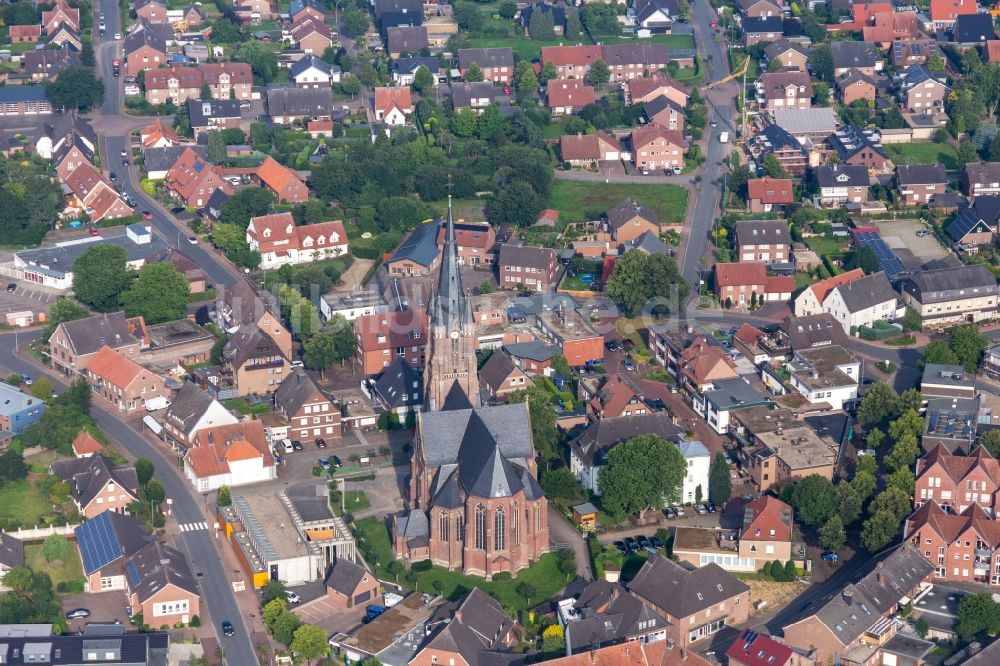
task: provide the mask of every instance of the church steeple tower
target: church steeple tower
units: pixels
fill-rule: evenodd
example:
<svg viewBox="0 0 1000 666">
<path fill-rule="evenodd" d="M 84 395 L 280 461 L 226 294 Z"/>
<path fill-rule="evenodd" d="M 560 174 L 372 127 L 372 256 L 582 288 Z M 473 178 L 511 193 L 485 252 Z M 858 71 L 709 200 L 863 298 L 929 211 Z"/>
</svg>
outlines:
<svg viewBox="0 0 1000 666">
<path fill-rule="evenodd" d="M 451 195 L 449 191 L 447 221 L 437 286 L 430 303 L 430 349 L 427 361 L 425 383 L 426 389 L 425 410 L 438 411 L 458 407 L 479 406 L 479 390 L 476 353 L 477 341 L 470 304 L 462 285 L 455 234 Z"/>
</svg>

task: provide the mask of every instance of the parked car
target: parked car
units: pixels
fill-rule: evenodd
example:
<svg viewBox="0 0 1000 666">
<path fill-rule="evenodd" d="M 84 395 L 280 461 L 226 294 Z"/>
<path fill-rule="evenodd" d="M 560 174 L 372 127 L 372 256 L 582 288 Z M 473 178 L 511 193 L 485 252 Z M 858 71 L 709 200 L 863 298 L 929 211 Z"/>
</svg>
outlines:
<svg viewBox="0 0 1000 666">
<path fill-rule="evenodd" d="M 662 411 L 666 409 L 666 405 L 664 401 L 658 398 L 654 400 L 654 404 L 657 410 L 658 410 Z"/>
<path fill-rule="evenodd" d="M 303 447 L 302 446 L 301 442 L 297 440 L 292 440 L 292 444 L 293 450 L 297 451 L 301 451 Z"/>
<path fill-rule="evenodd" d="M 193 245 L 197 245 L 198 243 L 198 239 L 196 236 L 192 235 L 187 237 L 188 242 Z"/>
<path fill-rule="evenodd" d="M 77 608 L 66 612 L 66 619 L 77 619 L 86 618 L 90 616 L 90 611 L 85 608 Z"/>
<path fill-rule="evenodd" d="M 668 507 L 663 510 L 664 515 L 668 519 L 672 519 L 676 517 L 676 514 L 673 509 L 674 508 Z"/>
<path fill-rule="evenodd" d="M 673 174 L 676 175 L 681 175 L 682 173 L 682 168 L 679 166 L 674 166 L 672 170 Z"/>
<path fill-rule="evenodd" d="M 328 459 L 324 458 L 320 458 L 318 462 L 324 471 L 331 471 L 331 465 Z"/>
<path fill-rule="evenodd" d="M 610 340 L 605 343 L 605 346 L 608 351 L 615 352 L 621 350 L 621 344 L 619 340 Z"/>
<path fill-rule="evenodd" d="M 227 620 L 222 622 L 222 628 L 223 634 L 227 637 L 232 637 L 235 633 L 233 624 Z"/>
<path fill-rule="evenodd" d="M 678 517 L 682 517 L 685 515 L 683 507 L 678 505 L 678 506 L 673 507 L 673 509 L 675 513 Z"/>
<path fill-rule="evenodd" d="M 315 443 L 318 448 L 322 449 L 326 448 L 327 445 L 324 439 L 320 438 L 316 438 L 318 439 L 315 439 Z"/>
<path fill-rule="evenodd" d="M 338 468 L 342 467 L 342 462 L 340 458 L 336 455 L 332 455 L 329 457 L 329 461 L 334 468 Z"/>
<path fill-rule="evenodd" d="M 665 548 L 665 544 L 663 540 L 658 536 L 654 535 L 649 538 L 651 545 L 655 548 L 661 549 Z"/>
<path fill-rule="evenodd" d="M 121 34 L 120 32 L 116 32 L 114 35 L 114 39 L 116 40 L 120 40 L 121 38 Z"/>
<path fill-rule="evenodd" d="M 627 546 L 624 541 L 619 540 L 614 542 L 614 545 L 623 555 L 629 553 Z"/>
<path fill-rule="evenodd" d="M 821 558 L 823 561 L 832 562 L 836 562 L 840 559 L 837 553 L 832 551 L 829 551 L 822 553 Z"/>
<path fill-rule="evenodd" d="M 29 375 L 25 374 L 21 374 L 20 379 L 22 383 L 29 386 L 33 384 L 33 380 L 32 379 Z"/>
<path fill-rule="evenodd" d="M 926 228 L 921 228 L 916 231 L 916 236 L 921 237 L 926 236 L 930 233 L 929 230 L 925 229 Z"/>
<path fill-rule="evenodd" d="M 644 549 L 651 546 L 651 542 L 650 542 L 649 538 L 643 535 L 637 536 L 637 542 L 640 547 Z"/>
<path fill-rule="evenodd" d="M 117 174 L 114 172 L 110 172 L 109 175 L 109 180 L 113 183 L 117 181 Z"/>
<path fill-rule="evenodd" d="M 633 360 L 627 356 L 622 359 L 622 364 L 627 370 L 632 371 L 636 371 L 636 366 Z"/>
<path fill-rule="evenodd" d="M 628 536 L 624 539 L 625 545 L 629 552 L 634 552 L 638 550 L 639 546 L 637 541 L 635 537 Z"/>
<path fill-rule="evenodd" d="M 707 509 L 709 513 L 715 513 L 717 512 L 717 508 L 715 504 L 710 502 L 705 504 L 705 508 Z"/>
<path fill-rule="evenodd" d="M 180 214 L 185 212 L 186 210 L 184 207 L 180 206 L 169 209 L 172 214 Z"/>
<path fill-rule="evenodd" d="M 290 591 L 286 591 L 286 599 L 289 603 L 298 604 L 301 600 L 299 596 L 296 592 L 288 590 Z"/>
<path fill-rule="evenodd" d="M 727 131 L 723 131 L 719 136 L 719 142 L 724 144 L 729 142 L 729 134 Z"/>
<path fill-rule="evenodd" d="M 7 287 L 6 288 L 8 293 L 13 293 L 15 292 L 17 287 L 16 283 L 8 283 Z"/>
<path fill-rule="evenodd" d="M 695 509 L 696 513 L 700 515 L 704 515 L 708 513 L 707 509 L 702 505 L 696 504 L 695 504 L 693 508 Z"/>
</svg>

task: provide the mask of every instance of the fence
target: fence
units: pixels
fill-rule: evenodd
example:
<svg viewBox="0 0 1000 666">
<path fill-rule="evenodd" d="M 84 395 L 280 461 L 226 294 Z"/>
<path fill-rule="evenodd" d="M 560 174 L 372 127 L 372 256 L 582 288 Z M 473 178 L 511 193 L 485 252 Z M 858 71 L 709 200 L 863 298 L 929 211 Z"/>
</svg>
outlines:
<svg viewBox="0 0 1000 666">
<path fill-rule="evenodd" d="M 73 536 L 75 528 L 80 526 L 80 523 L 67 525 L 26 528 L 20 528 L 16 530 L 8 530 L 4 533 L 23 541 L 33 541 L 42 540 L 55 534 L 62 536 Z"/>
</svg>

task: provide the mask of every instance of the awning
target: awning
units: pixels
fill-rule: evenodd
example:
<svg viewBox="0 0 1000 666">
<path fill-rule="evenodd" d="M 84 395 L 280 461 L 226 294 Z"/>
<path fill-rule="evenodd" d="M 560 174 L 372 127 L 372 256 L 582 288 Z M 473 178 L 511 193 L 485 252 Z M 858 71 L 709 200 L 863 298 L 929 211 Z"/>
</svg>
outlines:
<svg viewBox="0 0 1000 666">
<path fill-rule="evenodd" d="M 163 428 L 157 421 L 150 416 L 147 415 L 143 417 L 143 424 L 151 430 L 155 435 L 159 436 L 162 432 Z"/>
</svg>

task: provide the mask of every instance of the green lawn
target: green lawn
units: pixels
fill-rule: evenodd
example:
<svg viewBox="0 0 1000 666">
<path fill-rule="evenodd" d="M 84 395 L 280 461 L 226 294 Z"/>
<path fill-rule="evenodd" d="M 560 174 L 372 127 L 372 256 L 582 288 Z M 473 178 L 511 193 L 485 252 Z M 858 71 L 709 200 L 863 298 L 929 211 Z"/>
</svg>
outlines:
<svg viewBox="0 0 1000 666">
<path fill-rule="evenodd" d="M 598 37 L 598 41 L 607 44 L 612 44 L 636 42 L 643 43 L 662 44 L 671 49 L 695 49 L 695 41 L 693 35 L 689 35 L 679 34 L 675 35 L 669 34 L 657 34 L 649 37 L 640 39 L 639 38 L 624 36 L 611 36 L 613 37 L 602 36 Z"/>
<path fill-rule="evenodd" d="M 5 483 L 0 491 L 0 524 L 18 525 L 26 527 L 31 527 L 43 524 L 42 517 L 47 514 L 51 514 L 53 509 L 52 505 L 48 498 L 37 489 L 34 484 L 27 480 Z"/>
<path fill-rule="evenodd" d="M 347 512 L 353 513 L 371 507 L 370 501 L 364 491 L 356 490 L 348 490 L 345 498 L 344 505 Z M 341 492 L 338 490 L 331 491 L 330 501 L 335 513 L 341 516 Z"/>
<path fill-rule="evenodd" d="M 948 143 L 917 142 L 913 143 L 893 144 L 885 145 L 886 150 L 892 160 L 897 164 L 931 164 L 940 163 L 949 171 L 954 171 L 960 168 L 955 148 Z"/>
<path fill-rule="evenodd" d="M 847 250 L 847 240 L 843 239 L 829 238 L 820 236 L 804 238 L 807 246 L 821 256 L 841 253 Z"/>
<path fill-rule="evenodd" d="M 556 46 L 568 44 L 567 40 L 563 39 L 547 40 L 535 40 L 523 35 L 510 36 L 470 36 L 470 47 L 475 48 L 504 47 L 511 47 L 514 53 L 522 59 L 531 61 L 539 59 L 541 48 L 545 46 Z"/>
<path fill-rule="evenodd" d="M 41 553 L 42 543 L 25 544 L 25 563 L 35 571 L 43 571 L 49 575 L 54 586 L 62 582 L 77 581 L 83 579 L 83 572 L 78 549 L 72 542 L 69 554 L 65 561 L 59 560 L 52 562 L 46 562 Z"/>
<path fill-rule="evenodd" d="M 542 556 L 532 567 L 521 571 L 513 581 L 486 581 L 476 576 L 468 576 L 438 568 L 416 574 L 416 589 L 421 592 L 434 592 L 439 588 L 444 596 L 454 599 L 474 587 L 482 589 L 496 598 L 504 608 L 520 611 L 550 598 L 567 584 L 566 578 L 558 569 L 554 552 Z M 386 565 L 394 559 L 388 529 L 385 522 L 373 516 L 354 523 L 360 535 L 359 544 L 369 565 L 376 569 L 376 573 L 380 578 L 393 579 L 386 569 Z M 519 596 L 517 590 L 520 582 L 527 582 L 534 590 L 534 595 L 529 599 Z M 399 582 L 405 585 L 401 575 Z"/>
<path fill-rule="evenodd" d="M 560 211 L 560 223 L 591 221 L 598 219 L 610 208 L 630 197 L 651 208 L 658 214 L 661 222 L 683 222 L 689 192 L 685 188 L 670 184 L 613 184 L 585 181 L 554 180 L 552 186 L 549 201 L 549 207 Z"/>
<path fill-rule="evenodd" d="M 247 416 L 265 413 L 269 411 L 267 404 L 261 404 L 251 405 L 242 397 L 236 398 L 224 401 L 223 404 L 229 409 L 237 412 L 240 414 Z"/>
</svg>

